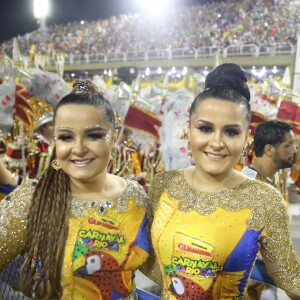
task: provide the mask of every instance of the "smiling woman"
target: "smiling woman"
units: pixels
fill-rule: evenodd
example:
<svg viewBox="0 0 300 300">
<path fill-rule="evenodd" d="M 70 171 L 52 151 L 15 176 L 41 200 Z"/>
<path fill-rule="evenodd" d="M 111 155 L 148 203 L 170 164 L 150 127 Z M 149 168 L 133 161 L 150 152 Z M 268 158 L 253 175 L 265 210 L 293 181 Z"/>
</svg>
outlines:
<svg viewBox="0 0 300 300">
<path fill-rule="evenodd" d="M 55 145 L 51 165 L 35 185 L 23 185 L 0 202 L 0 271 L 18 254 L 23 253 L 24 259 L 20 272 L 20 288 L 25 295 L 35 299 L 53 299 L 53 298 L 94 300 L 99 299 L 137 299 L 134 281 L 134 270 L 148 258 L 149 248 L 146 209 L 147 196 L 142 187 L 135 182 L 108 173 L 107 169 L 117 138 L 114 115 L 110 104 L 89 80 L 75 82 L 72 92 L 64 97 L 56 106 L 54 114 Z"/>
<path fill-rule="evenodd" d="M 163 278 L 164 286 L 162 299 L 248 299 L 247 292 L 248 282 L 259 248 L 269 273 L 277 285 L 299 299 L 300 291 L 300 261 L 295 252 L 290 238 L 289 219 L 285 205 L 279 192 L 274 188 L 262 182 L 250 179 L 234 169 L 246 143 L 250 119 L 249 92 L 246 73 L 240 66 L 233 64 L 222 64 L 215 69 L 206 77 L 205 88 L 193 101 L 190 112 L 189 141 L 189 148 L 196 164 L 186 169 L 158 173 L 153 181 L 150 196 L 152 211 L 152 224 L 151 231 L 153 245 Z M 150 278 L 156 280 L 154 269 L 149 259 Z"/>
<path fill-rule="evenodd" d="M 96 176 L 104 176 L 107 172 L 107 166 L 110 160 L 111 148 L 115 146 L 117 134 L 109 121 L 107 121 L 103 112 L 95 110 L 93 106 L 81 105 L 70 105 L 63 106 L 58 110 L 55 122 L 56 148 L 56 152 L 57 160 L 66 173 L 69 175 L 72 183 L 77 180 L 91 180 Z M 74 114 L 76 117 L 76 122 L 74 122 Z"/>
</svg>

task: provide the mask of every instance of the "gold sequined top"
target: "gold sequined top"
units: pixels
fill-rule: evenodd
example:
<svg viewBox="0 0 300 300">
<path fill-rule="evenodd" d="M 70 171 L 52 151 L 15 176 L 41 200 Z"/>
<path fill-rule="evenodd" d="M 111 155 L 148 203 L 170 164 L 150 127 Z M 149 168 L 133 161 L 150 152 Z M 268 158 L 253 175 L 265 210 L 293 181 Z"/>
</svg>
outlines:
<svg viewBox="0 0 300 300">
<path fill-rule="evenodd" d="M 5 198 L 0 202 L 0 271 L 16 256 L 21 253 L 23 249 L 25 244 L 26 234 L 27 213 L 30 205 L 30 199 L 32 194 L 34 190 L 34 184 L 25 184 L 18 187 Z"/>
<path fill-rule="evenodd" d="M 159 173 L 153 180 L 150 196 L 152 207 L 153 221 L 151 231 L 153 246 L 158 259 L 164 283 L 162 299 L 185 299 L 190 296 L 194 299 L 247 299 L 247 285 L 259 248 L 268 267 L 268 271 L 278 286 L 286 290 L 290 290 L 300 287 L 300 261 L 295 252 L 291 240 L 287 209 L 278 191 L 264 182 L 248 179 L 232 189 L 209 193 L 197 191 L 190 186 L 185 179 L 182 170 L 177 170 Z"/>
<path fill-rule="evenodd" d="M 69 222 L 69 232 L 65 248 L 65 253 L 62 274 L 62 282 L 63 294 L 61 299 L 84 299 L 88 300 L 101 299 L 136 299 L 135 288 L 133 273 L 139 265 L 145 262 L 148 256 L 150 247 L 147 225 L 146 205 L 148 198 L 142 187 L 135 181 L 127 180 L 127 186 L 123 193 L 115 199 L 102 201 L 83 201 L 76 198 L 72 198 Z M 26 229 L 27 217 L 34 188 L 34 185 L 26 184 L 18 188 L 0 202 L 0 271 L 17 255 L 21 253 L 26 242 Z"/>
</svg>

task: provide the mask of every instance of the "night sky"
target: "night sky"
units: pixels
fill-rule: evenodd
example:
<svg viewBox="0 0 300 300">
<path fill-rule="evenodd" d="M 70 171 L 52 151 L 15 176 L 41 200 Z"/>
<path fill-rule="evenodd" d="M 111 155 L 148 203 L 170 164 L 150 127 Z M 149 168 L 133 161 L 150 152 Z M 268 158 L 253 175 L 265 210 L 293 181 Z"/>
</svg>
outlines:
<svg viewBox="0 0 300 300">
<path fill-rule="evenodd" d="M 51 4 L 51 16 L 47 19 L 46 24 L 61 23 L 78 20 L 94 20 L 106 18 L 115 15 L 131 12 L 141 12 L 141 7 L 137 5 L 137 0 L 49 0 Z M 33 31 L 39 28 L 36 20 L 33 15 L 33 0 L 2 0 L 0 8 L 0 43 L 18 35 L 24 35 L 25 33 Z M 208 0 L 171 0 L 173 5 L 191 5 L 191 4 L 208 2 Z M 152 0 L 143 0 L 147 2 Z"/>
</svg>

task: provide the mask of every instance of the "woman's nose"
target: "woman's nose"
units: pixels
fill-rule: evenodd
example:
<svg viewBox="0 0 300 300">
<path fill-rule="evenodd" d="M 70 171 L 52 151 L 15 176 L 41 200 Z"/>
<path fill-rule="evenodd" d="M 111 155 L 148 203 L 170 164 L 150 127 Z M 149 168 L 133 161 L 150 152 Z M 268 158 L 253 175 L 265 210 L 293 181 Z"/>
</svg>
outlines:
<svg viewBox="0 0 300 300">
<path fill-rule="evenodd" d="M 216 132 L 217 133 L 212 134 L 211 137 L 210 141 L 209 143 L 212 148 L 220 148 L 224 147 L 223 139 L 221 134 Z"/>
<path fill-rule="evenodd" d="M 85 153 L 87 150 L 87 148 L 83 140 L 78 138 L 79 139 L 76 139 L 73 145 L 72 149 L 72 153 L 77 154 L 75 155 L 79 155 Z"/>
</svg>

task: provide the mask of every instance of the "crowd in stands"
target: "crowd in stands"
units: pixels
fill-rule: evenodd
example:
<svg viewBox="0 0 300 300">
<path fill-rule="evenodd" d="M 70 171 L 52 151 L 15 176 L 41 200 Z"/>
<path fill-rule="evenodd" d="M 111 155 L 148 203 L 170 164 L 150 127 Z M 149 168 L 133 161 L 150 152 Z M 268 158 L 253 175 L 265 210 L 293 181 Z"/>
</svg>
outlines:
<svg viewBox="0 0 300 300">
<path fill-rule="evenodd" d="M 300 31 L 300 2 L 295 0 L 288 1 L 284 0 L 228 0 L 221 2 L 212 2 L 207 4 L 181 7 L 170 9 L 167 14 L 160 18 L 147 17 L 140 14 L 125 14 L 97 21 L 87 21 L 82 25 L 79 21 L 65 24 L 55 24 L 18 37 L 19 48 L 22 56 L 32 57 L 36 54 L 48 55 L 50 58 L 55 53 L 65 53 L 69 55 L 93 55 L 128 52 L 138 53 L 156 50 L 181 48 L 186 49 L 192 49 L 202 47 L 214 47 L 221 49 L 229 45 L 275 43 L 288 42 L 295 44 L 297 39 L 297 35 Z M 1 47 L 5 54 L 12 56 L 12 40 L 2 43 Z"/>
</svg>

